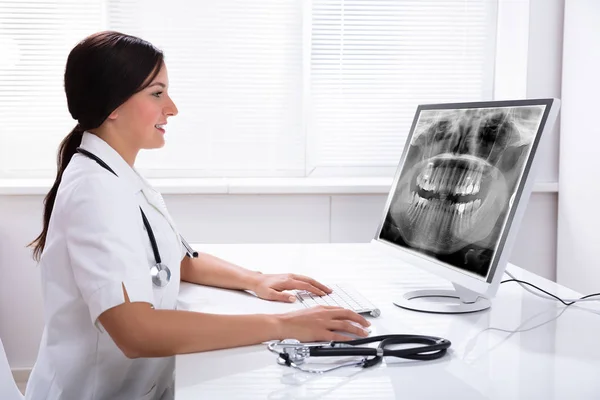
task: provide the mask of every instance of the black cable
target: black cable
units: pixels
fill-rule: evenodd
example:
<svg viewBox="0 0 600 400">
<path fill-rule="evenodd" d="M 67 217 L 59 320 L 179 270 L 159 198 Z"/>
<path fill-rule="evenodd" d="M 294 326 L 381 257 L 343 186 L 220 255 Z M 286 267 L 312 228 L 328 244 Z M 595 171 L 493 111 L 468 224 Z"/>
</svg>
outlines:
<svg viewBox="0 0 600 400">
<path fill-rule="evenodd" d="M 535 285 L 528 282 L 516 279 L 510 279 L 502 281 L 501 280 L 501 284 L 509 282 L 515 282 L 528 285 L 554 298 L 561 302 L 563 304 L 567 306 L 569 306 L 577 302 L 577 301 L 568 302 L 568 303 L 564 301 L 560 298 L 559 297 L 540 288 Z M 595 294 L 590 294 L 582 297 L 577 300 L 581 300 L 586 299 L 591 297 L 600 296 L 600 293 L 593 293 Z"/>
</svg>

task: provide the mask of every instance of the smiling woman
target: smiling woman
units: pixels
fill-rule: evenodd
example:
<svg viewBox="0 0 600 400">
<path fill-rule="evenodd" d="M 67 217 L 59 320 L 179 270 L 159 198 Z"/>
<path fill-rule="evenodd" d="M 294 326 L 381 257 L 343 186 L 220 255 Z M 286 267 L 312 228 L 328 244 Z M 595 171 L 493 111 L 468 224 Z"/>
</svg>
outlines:
<svg viewBox="0 0 600 400">
<path fill-rule="evenodd" d="M 160 193 L 153 188 L 134 167 L 139 151 L 164 147 L 165 124 L 179 112 L 168 93 L 169 81 L 163 53 L 147 41 L 114 31 L 95 33 L 77 44 L 68 57 L 65 73 L 65 87 L 69 112 L 79 122 L 60 145 L 56 180 L 45 201 L 43 231 L 33 243 L 34 255 L 40 262 L 46 324 L 37 360 L 25 393 L 28 399 L 173 399 L 174 355 L 253 344 L 292 336 L 304 341 L 348 339 L 343 333 L 368 335 L 359 327 L 369 325 L 365 319 L 354 312 L 336 307 L 319 307 L 278 315 L 218 315 L 176 310 L 180 281 L 254 292 L 260 299 L 289 302 L 296 298 L 285 291 L 302 289 L 321 296 L 332 291 L 312 278 L 293 274 L 263 274 L 245 269 L 207 254 L 194 255 L 185 245 Z"/>
<path fill-rule="evenodd" d="M 162 80 L 166 78 L 162 52 L 150 44 L 132 36 L 119 34 L 114 32 L 100 32 L 80 42 L 69 54 L 64 79 L 69 112 L 78 123 L 59 145 L 57 172 L 54 184 L 45 199 L 44 224 L 42 232 L 33 243 L 35 257 L 39 258 L 44 247 L 50 218 L 63 173 L 81 143 L 84 131 L 100 129 L 106 118 L 114 120 L 120 111 L 133 119 L 114 123 L 120 125 L 125 124 L 129 135 L 135 137 L 138 144 L 147 146 L 151 143 L 158 147 L 159 138 L 153 138 L 141 132 L 135 123 L 141 120 L 146 121 L 142 125 L 147 131 L 150 117 L 159 118 L 156 111 L 144 106 L 152 101 L 144 98 L 145 89 L 150 91 L 149 84 L 157 79 L 160 73 Z M 126 149 L 127 157 L 135 156 L 130 149 Z M 120 137 L 114 137 L 117 142 L 124 142 Z M 122 105 L 121 110 L 115 110 Z M 132 101 L 125 102 L 131 97 Z M 141 111 L 141 115 L 135 115 Z"/>
<path fill-rule="evenodd" d="M 163 62 L 155 68 L 159 71 L 153 78 L 142 84 L 142 88 L 116 109 L 108 116 L 108 120 L 113 123 L 104 125 L 89 131 L 103 138 L 118 147 L 122 151 L 127 162 L 132 166 L 139 150 L 144 149 L 153 149 L 163 147 L 165 142 L 164 135 L 168 117 L 177 115 L 177 108 L 168 93 L 168 76 L 166 66 Z M 125 135 L 121 134 L 117 135 L 116 132 L 127 132 Z M 154 71 L 150 78 L 156 73 Z"/>
</svg>

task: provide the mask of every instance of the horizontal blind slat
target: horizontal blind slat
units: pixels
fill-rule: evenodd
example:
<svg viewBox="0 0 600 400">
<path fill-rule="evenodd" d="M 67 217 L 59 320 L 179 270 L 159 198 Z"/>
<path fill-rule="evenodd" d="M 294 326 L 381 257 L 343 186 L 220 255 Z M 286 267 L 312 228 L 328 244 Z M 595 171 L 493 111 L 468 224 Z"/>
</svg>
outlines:
<svg viewBox="0 0 600 400">
<path fill-rule="evenodd" d="M 312 0 L 308 52 L 303 53 L 303 0 L 223 0 L 218 2 L 170 0 L 168 8 L 159 0 L 0 0 L 0 45 L 4 53 L 0 63 L 0 174 L 10 171 L 33 175 L 54 169 L 56 146 L 75 123 L 68 114 L 62 81 L 67 54 L 80 39 L 100 29 L 113 29 L 141 36 L 165 51 L 170 78 L 170 92 L 181 113 L 168 122 L 166 147 L 159 152 L 142 153 L 137 161 L 141 170 L 205 174 L 209 176 L 250 173 L 263 176 L 296 174 L 304 169 L 306 151 L 312 166 L 353 167 L 396 166 L 417 103 L 478 100 L 489 85 L 489 60 L 485 58 L 495 40 L 489 28 L 494 12 L 487 2 L 465 2 L 461 0 L 418 1 Z M 303 105 L 308 106 L 309 120 L 303 121 Z M 305 149 L 305 123 L 310 147 Z M 33 142 L 38 143 L 25 154 L 24 149 Z M 309 85 L 302 86 L 306 75 Z"/>
<path fill-rule="evenodd" d="M 486 87 L 490 69 L 486 54 L 494 44 L 493 32 L 488 27 L 494 10 L 483 2 L 445 1 L 415 1 L 313 0 L 313 13 L 311 19 L 310 77 L 311 115 L 308 132 L 310 143 L 309 154 L 311 167 L 365 166 L 397 166 L 418 103 L 481 100 Z"/>
</svg>

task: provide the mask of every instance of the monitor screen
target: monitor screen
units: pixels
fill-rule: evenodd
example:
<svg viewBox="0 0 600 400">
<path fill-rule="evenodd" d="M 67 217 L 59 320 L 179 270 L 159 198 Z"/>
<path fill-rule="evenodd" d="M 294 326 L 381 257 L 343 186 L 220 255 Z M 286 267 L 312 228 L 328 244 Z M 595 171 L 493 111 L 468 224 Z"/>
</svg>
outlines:
<svg viewBox="0 0 600 400">
<path fill-rule="evenodd" d="M 466 272 L 480 279 L 490 281 L 503 245 L 503 241 L 511 224 L 513 204 L 519 201 L 524 181 L 527 177 L 538 142 L 540 127 L 547 115 L 548 104 L 520 102 L 495 102 L 492 106 L 488 103 L 419 106 L 407 141 L 407 145 L 394 180 L 378 239 L 434 259 L 437 263 Z"/>
</svg>

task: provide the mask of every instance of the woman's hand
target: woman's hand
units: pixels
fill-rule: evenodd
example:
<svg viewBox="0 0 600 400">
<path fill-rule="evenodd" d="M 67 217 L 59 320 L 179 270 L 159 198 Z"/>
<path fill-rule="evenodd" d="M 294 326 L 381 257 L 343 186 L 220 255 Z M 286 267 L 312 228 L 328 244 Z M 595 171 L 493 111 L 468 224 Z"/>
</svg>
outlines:
<svg viewBox="0 0 600 400">
<path fill-rule="evenodd" d="M 345 341 L 351 339 L 343 333 L 350 333 L 362 337 L 368 336 L 368 332 L 361 328 L 371 325 L 366 319 L 353 311 L 338 307 L 326 306 L 318 306 L 278 315 L 275 317 L 278 321 L 278 330 L 277 335 L 280 340 L 291 338 L 296 339 L 302 342 L 321 341 Z"/>
<path fill-rule="evenodd" d="M 304 290 L 320 296 L 331 293 L 331 289 L 311 278 L 302 275 L 292 274 L 259 274 L 253 289 L 257 296 L 262 299 L 286 302 L 292 302 L 296 301 L 296 297 L 292 294 L 283 292 L 285 290 Z"/>
</svg>

